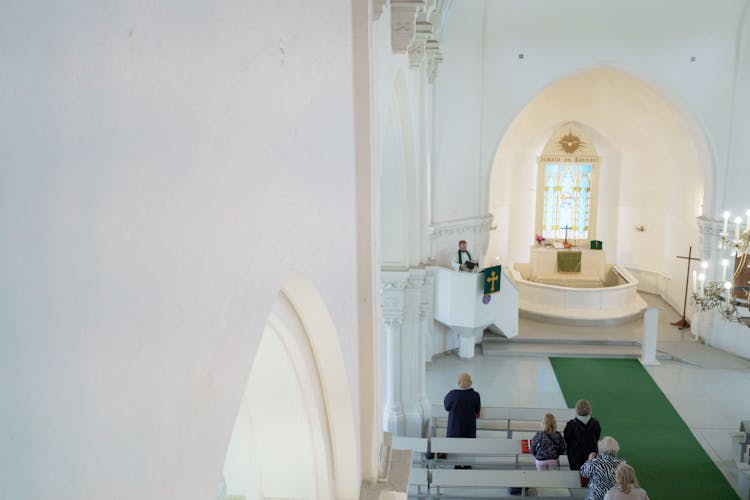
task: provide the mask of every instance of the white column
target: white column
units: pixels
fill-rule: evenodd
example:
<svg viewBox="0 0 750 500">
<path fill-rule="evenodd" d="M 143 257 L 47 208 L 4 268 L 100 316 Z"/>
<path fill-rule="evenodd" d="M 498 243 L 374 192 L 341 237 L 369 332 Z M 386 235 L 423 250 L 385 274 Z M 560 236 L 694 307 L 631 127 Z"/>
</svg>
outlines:
<svg viewBox="0 0 750 500">
<path fill-rule="evenodd" d="M 693 340 L 698 340 L 703 336 L 705 329 L 705 318 L 706 314 L 700 308 L 696 307 L 691 320 L 691 332 L 693 335 Z"/>
<path fill-rule="evenodd" d="M 721 259 L 722 251 L 718 249 L 718 244 L 720 240 L 720 233 L 722 229 L 722 222 L 705 217 L 700 217 L 696 219 L 700 234 L 703 240 L 701 258 L 705 261 L 709 262 L 709 269 L 706 278 L 706 282 L 718 280 L 719 276 L 719 264 Z"/>
<path fill-rule="evenodd" d="M 656 359 L 656 350 L 658 330 L 658 323 L 659 309 L 651 307 L 646 309 L 644 313 L 643 326 L 642 353 L 640 360 L 643 365 L 656 365 L 660 364 Z"/>
<path fill-rule="evenodd" d="M 722 221 L 713 219 L 706 217 L 698 217 L 696 220 L 703 241 L 701 259 L 709 263 L 709 267 L 704 284 L 713 281 L 718 280 L 720 276 L 720 261 L 724 250 L 720 250 L 718 246 L 722 229 Z M 702 311 L 698 313 L 696 312 L 691 319 L 694 326 L 698 322 L 697 329 L 690 329 L 694 334 L 698 334 L 704 341 L 708 345 L 712 345 L 712 341 L 715 334 L 715 329 L 722 327 L 717 320 L 718 315 L 711 311 Z"/>
<path fill-rule="evenodd" d="M 385 372 L 386 402 L 384 410 L 384 419 L 387 431 L 395 435 L 403 435 L 405 428 L 405 418 L 401 402 L 400 386 L 399 381 L 400 342 L 402 318 L 394 316 L 389 317 L 384 317 L 384 322 L 386 342 L 385 357 Z"/>
<path fill-rule="evenodd" d="M 421 437 L 422 433 L 423 414 L 419 400 L 419 387 L 420 371 L 424 370 L 419 361 L 420 357 L 419 352 L 421 347 L 419 314 L 421 299 L 421 292 L 424 282 L 425 269 L 411 269 L 409 275 L 404 293 L 404 322 L 402 327 L 401 350 L 401 378 L 402 400 L 406 422 L 406 436 Z"/>
<path fill-rule="evenodd" d="M 423 421 L 422 424 L 422 437 L 426 437 L 429 430 L 429 422 L 431 415 L 431 405 L 426 392 L 426 363 L 428 359 L 428 341 L 431 341 L 433 322 L 433 285 L 434 277 L 428 272 L 425 276 L 425 281 L 422 290 L 422 300 L 420 306 L 420 341 L 419 350 L 418 393 L 418 399 L 422 412 Z"/>
</svg>

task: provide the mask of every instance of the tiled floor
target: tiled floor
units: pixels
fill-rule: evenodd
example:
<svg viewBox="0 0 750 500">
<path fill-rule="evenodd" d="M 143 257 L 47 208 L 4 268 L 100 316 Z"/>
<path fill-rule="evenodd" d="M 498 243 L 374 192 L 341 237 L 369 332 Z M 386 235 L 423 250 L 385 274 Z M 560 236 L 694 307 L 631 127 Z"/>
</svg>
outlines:
<svg viewBox="0 0 750 500">
<path fill-rule="evenodd" d="M 644 299 L 653 307 L 660 307 L 660 316 L 658 349 L 679 359 L 663 361 L 659 366 L 648 366 L 647 370 L 685 421 L 701 444 L 736 489 L 737 471 L 730 450 L 730 433 L 737 432 L 741 420 L 750 418 L 750 361 L 732 355 L 694 341 L 689 331 L 680 331 L 668 324 L 679 317 L 665 302 L 653 296 L 645 295 Z M 598 340 L 640 340 L 642 333 L 640 321 L 608 328 L 562 326 L 521 319 L 519 327 L 519 339 L 535 339 L 533 344 L 513 345 L 514 352 L 505 352 L 501 356 L 479 355 L 471 360 L 463 360 L 454 355 L 438 357 L 427 365 L 427 393 L 432 403 L 440 403 L 447 391 L 455 387 L 457 373 L 464 371 L 469 372 L 485 406 L 563 407 L 565 403 L 548 359 L 540 355 L 544 350 L 541 339 Z M 582 345 L 576 351 L 582 356 L 612 353 L 615 346 L 605 345 Z M 549 344 L 549 352 L 560 352 L 560 345 Z"/>
</svg>

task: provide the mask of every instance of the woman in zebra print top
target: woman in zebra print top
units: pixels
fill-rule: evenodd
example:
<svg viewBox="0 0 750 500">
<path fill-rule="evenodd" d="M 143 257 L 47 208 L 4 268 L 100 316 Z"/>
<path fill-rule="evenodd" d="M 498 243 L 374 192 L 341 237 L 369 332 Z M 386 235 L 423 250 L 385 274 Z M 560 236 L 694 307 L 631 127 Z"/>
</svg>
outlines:
<svg viewBox="0 0 750 500">
<path fill-rule="evenodd" d="M 616 482 L 616 470 L 621 463 L 626 463 L 623 459 L 617 457 L 619 450 L 619 444 L 615 439 L 609 436 L 605 436 L 598 444 L 599 454 L 591 453 L 588 460 L 582 466 L 580 472 L 583 477 L 590 479 L 589 486 L 589 492 L 585 500 L 603 500 L 608 490 L 615 486 Z"/>
</svg>

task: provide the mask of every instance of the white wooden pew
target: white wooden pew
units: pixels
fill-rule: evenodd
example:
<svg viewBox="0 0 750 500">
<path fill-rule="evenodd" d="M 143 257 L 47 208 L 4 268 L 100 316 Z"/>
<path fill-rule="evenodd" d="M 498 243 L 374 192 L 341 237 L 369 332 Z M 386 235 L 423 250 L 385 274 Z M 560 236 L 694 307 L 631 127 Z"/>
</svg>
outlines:
<svg viewBox="0 0 750 500">
<path fill-rule="evenodd" d="M 412 466 L 410 471 L 409 484 L 412 487 L 416 487 L 417 496 L 421 496 L 426 495 L 429 490 L 429 472 L 427 466 L 426 454 L 429 449 L 429 440 L 426 438 L 422 438 L 398 436 L 391 436 L 391 448 L 395 450 L 411 450 L 413 454 Z"/>
<path fill-rule="evenodd" d="M 516 468 L 523 466 L 533 467 L 535 458 L 529 453 L 523 453 L 521 440 L 501 438 L 430 438 L 430 449 L 434 457 L 430 467 L 439 467 L 443 465 L 474 465 L 484 468 L 496 468 L 509 466 Z M 559 457 L 561 467 L 568 468 L 567 456 L 563 455 Z M 438 459 L 438 453 L 444 453 L 449 455 L 448 459 Z"/>
<path fill-rule="evenodd" d="M 470 496 L 471 490 L 481 488 L 505 489 L 513 487 L 523 488 L 524 495 L 527 489 L 532 488 L 538 489 L 542 488 L 557 489 L 563 490 L 558 497 L 550 496 L 548 491 L 543 494 L 544 498 L 570 498 L 571 494 L 575 498 L 582 498 L 586 496 L 587 490 L 580 487 L 579 473 L 575 471 L 480 470 L 435 469 L 431 471 L 431 488 L 434 497 L 459 495 L 463 498 Z M 490 497 L 506 496 L 508 492 L 496 491 Z"/>
<path fill-rule="evenodd" d="M 398 450 L 411 450 L 413 453 L 413 459 L 414 463 L 425 463 L 425 455 L 429 450 L 429 442 L 428 438 L 422 438 L 398 436 L 392 436 L 391 448 Z"/>
<path fill-rule="evenodd" d="M 430 472 L 427 468 L 419 467 L 412 467 L 410 472 L 409 483 L 410 486 L 416 486 L 418 496 L 426 495 L 429 491 L 429 476 Z"/>
<path fill-rule="evenodd" d="M 750 445 L 750 420 L 743 420 L 740 424 L 740 433 L 731 435 L 732 445 L 732 451 L 738 470 L 738 480 L 737 484 L 741 500 L 750 500 L 750 453 L 748 453 L 748 445 Z"/>
<path fill-rule="evenodd" d="M 517 438 L 517 432 L 534 432 L 540 429 L 540 423 L 545 413 L 552 413 L 555 417 L 561 430 L 567 421 L 575 418 L 576 414 L 574 408 L 532 408 L 510 407 L 483 407 L 477 420 L 477 436 L 482 431 L 483 437 L 498 437 L 499 433 L 503 431 L 507 433 L 508 438 Z M 447 412 L 442 405 L 436 404 L 431 407 L 432 420 L 431 431 L 432 436 L 444 435 L 444 430 L 447 426 Z"/>
</svg>

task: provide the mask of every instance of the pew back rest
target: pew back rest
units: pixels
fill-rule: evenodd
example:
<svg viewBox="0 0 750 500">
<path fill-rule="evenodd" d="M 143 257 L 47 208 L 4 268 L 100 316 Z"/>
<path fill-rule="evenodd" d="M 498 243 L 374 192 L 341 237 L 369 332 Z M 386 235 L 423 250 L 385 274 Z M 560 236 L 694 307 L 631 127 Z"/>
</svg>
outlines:
<svg viewBox="0 0 750 500">
<path fill-rule="evenodd" d="M 516 440 L 503 438 L 431 438 L 430 450 L 434 453 L 465 454 L 480 456 L 490 456 L 517 455 L 522 453 L 520 440 Z"/>
<path fill-rule="evenodd" d="M 429 483 L 429 470 L 426 468 L 412 467 L 410 471 L 409 484 L 421 487 L 427 487 Z"/>
<path fill-rule="evenodd" d="M 432 471 L 431 486 L 444 487 L 458 487 L 467 488 L 471 487 L 502 488 L 508 487 L 539 488 L 557 488 L 580 489 L 579 473 L 575 471 L 543 471 L 511 470 L 482 470 L 474 469 L 470 470 L 436 469 Z"/>
<path fill-rule="evenodd" d="M 428 439 L 426 438 L 407 437 L 399 436 L 392 436 L 391 449 L 404 450 L 412 450 L 415 454 L 420 453 L 426 453 L 428 450 Z"/>
<path fill-rule="evenodd" d="M 541 422 L 545 413 L 552 413 L 555 417 L 559 426 L 576 417 L 575 408 L 531 408 L 509 407 L 482 407 L 478 420 L 499 421 L 526 421 Z M 431 413 L 432 419 L 447 419 L 448 413 L 441 404 L 432 405 Z"/>
</svg>

